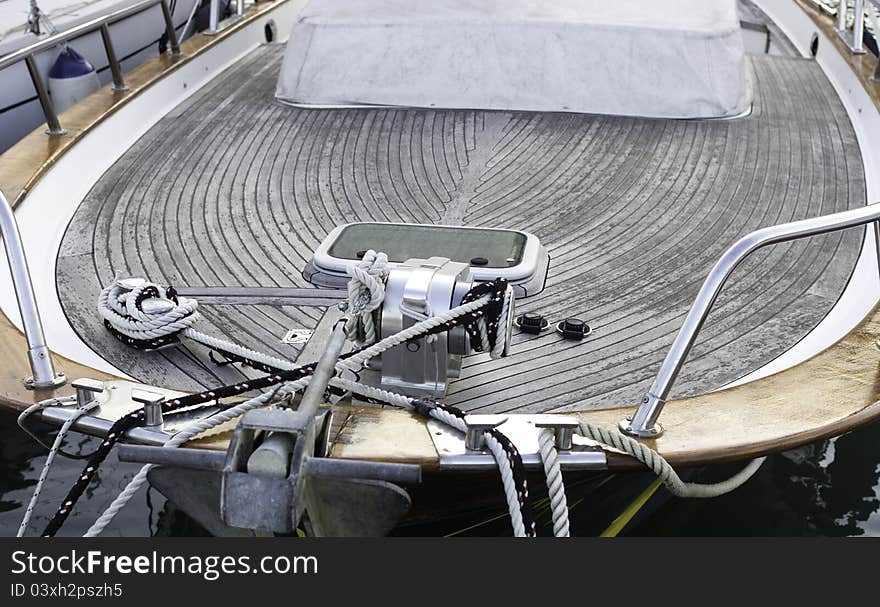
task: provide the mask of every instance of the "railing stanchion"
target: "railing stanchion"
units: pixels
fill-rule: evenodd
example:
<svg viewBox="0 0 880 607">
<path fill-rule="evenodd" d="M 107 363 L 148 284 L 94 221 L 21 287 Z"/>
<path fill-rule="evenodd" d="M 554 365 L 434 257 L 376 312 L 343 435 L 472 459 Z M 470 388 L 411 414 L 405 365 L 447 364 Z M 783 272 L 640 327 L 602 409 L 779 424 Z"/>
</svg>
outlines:
<svg viewBox="0 0 880 607">
<path fill-rule="evenodd" d="M 211 0 L 209 10 L 209 26 L 206 33 L 212 35 L 217 33 L 219 24 L 219 0 Z"/>
<path fill-rule="evenodd" d="M 100 29 L 101 35 L 108 60 L 109 67 L 112 75 L 113 83 L 113 89 L 116 91 L 124 91 L 128 88 L 125 84 L 119 63 L 117 59 L 110 35 L 109 27 L 105 22 Z"/>
<path fill-rule="evenodd" d="M 175 29 L 173 23 L 172 15 L 168 5 L 167 0 L 160 0 L 161 7 L 166 28 L 166 33 L 173 55 L 177 56 L 181 54 Z"/>
<path fill-rule="evenodd" d="M 865 10 L 864 5 L 864 0 L 855 0 L 854 9 L 853 38 L 851 50 L 855 53 L 864 53 L 863 45 L 864 29 L 864 14 Z"/>
<path fill-rule="evenodd" d="M 53 136 L 64 135 L 67 131 L 62 128 L 52 102 L 44 86 L 33 56 L 29 55 L 24 59 L 34 86 L 48 126 L 47 133 Z"/>
<path fill-rule="evenodd" d="M 23 380 L 28 388 L 48 389 L 58 387 L 66 382 L 65 374 L 55 371 L 50 351 L 46 343 L 20 234 L 13 211 L 5 197 L 0 191 L 0 229 L 10 269 L 18 306 L 28 347 L 27 355 L 33 376 Z"/>
</svg>

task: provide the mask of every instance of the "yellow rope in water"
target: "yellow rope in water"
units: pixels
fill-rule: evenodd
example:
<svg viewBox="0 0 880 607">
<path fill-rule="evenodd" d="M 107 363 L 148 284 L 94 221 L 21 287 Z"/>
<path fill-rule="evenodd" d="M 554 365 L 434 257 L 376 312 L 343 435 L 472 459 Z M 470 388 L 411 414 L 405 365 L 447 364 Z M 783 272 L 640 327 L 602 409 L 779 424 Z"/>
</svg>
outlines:
<svg viewBox="0 0 880 607">
<path fill-rule="evenodd" d="M 658 489 L 663 482 L 658 478 L 647 488 L 619 515 L 614 520 L 600 535 L 600 537 L 616 537 L 625 527 Z"/>
</svg>

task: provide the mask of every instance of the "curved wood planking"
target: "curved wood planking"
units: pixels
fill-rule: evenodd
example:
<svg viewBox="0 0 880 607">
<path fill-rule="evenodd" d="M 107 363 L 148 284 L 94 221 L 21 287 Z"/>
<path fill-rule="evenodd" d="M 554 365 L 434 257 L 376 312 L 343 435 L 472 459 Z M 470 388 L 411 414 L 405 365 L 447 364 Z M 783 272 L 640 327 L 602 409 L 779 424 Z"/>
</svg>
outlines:
<svg viewBox="0 0 880 607">
<path fill-rule="evenodd" d="M 515 227 L 537 233 L 552 257 L 546 290 L 516 303 L 521 310 L 537 311 L 554 320 L 576 315 L 593 323 L 594 335 L 581 342 L 567 341 L 551 330 L 537 337 L 516 333 L 511 355 L 500 361 L 472 355 L 450 389 L 449 402 L 469 411 L 529 412 L 617 406 L 638 400 L 670 344 L 705 274 L 730 242 L 757 227 L 864 205 L 864 174 L 855 135 L 839 99 L 815 62 L 777 57 L 753 57 L 757 93 L 752 116 L 731 121 L 680 121 L 564 114 L 407 110 L 305 110 L 279 105 L 273 97 L 282 48 L 269 46 L 254 51 L 154 126 L 95 184 L 72 220 L 59 252 L 57 279 L 63 308 L 76 332 L 99 353 L 138 380 L 190 390 L 217 385 L 232 368 L 214 368 L 182 348 L 146 356 L 109 337 L 93 311 L 96 294 L 120 271 L 179 286 L 308 286 L 300 272 L 326 232 L 345 221 L 379 220 Z M 812 329 L 832 307 L 849 278 L 861 245 L 861 232 L 852 231 L 760 251 L 737 271 L 715 308 L 676 389 L 676 395 L 701 393 L 723 385 L 777 357 Z M 314 328 L 324 310 L 319 308 L 205 305 L 204 329 L 282 357 L 297 353 L 279 340 L 289 328 Z"/>
</svg>

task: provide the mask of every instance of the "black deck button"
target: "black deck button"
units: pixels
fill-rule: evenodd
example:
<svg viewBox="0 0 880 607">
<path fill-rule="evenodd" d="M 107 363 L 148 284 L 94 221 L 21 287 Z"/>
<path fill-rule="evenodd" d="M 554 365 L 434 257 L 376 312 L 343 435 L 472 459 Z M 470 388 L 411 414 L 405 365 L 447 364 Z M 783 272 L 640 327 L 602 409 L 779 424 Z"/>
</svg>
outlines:
<svg viewBox="0 0 880 607">
<path fill-rule="evenodd" d="M 489 261 L 486 257 L 473 257 L 470 261 L 470 265 L 475 266 L 484 266 L 488 265 Z"/>
<path fill-rule="evenodd" d="M 567 318 L 557 324 L 556 329 L 564 338 L 569 339 L 578 340 L 582 339 L 591 333 L 591 329 L 589 325 L 582 320 L 575 318 Z"/>
<path fill-rule="evenodd" d="M 523 332 L 534 334 L 538 334 L 543 330 L 549 326 L 549 322 L 541 315 L 536 313 L 526 312 L 515 319 L 514 324 Z"/>
</svg>

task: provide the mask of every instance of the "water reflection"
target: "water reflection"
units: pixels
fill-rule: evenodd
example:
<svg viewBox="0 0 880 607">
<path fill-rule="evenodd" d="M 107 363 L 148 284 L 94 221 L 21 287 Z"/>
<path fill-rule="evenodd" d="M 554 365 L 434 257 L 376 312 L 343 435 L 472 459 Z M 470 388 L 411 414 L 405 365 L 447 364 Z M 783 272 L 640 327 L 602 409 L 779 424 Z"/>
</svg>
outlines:
<svg viewBox="0 0 880 607">
<path fill-rule="evenodd" d="M 842 436 L 771 457 L 749 483 L 730 494 L 713 500 L 670 500 L 651 517 L 633 528 L 630 533 L 634 535 L 805 536 L 880 536 L 880 423 L 874 423 Z M 736 470 L 736 466 L 725 466 L 711 471 L 705 478 L 720 478 Z"/>
<path fill-rule="evenodd" d="M 875 423 L 840 437 L 770 457 L 760 471 L 744 486 L 728 495 L 708 500 L 682 500 L 658 493 L 624 533 L 628 535 L 674 536 L 805 536 L 880 536 L 880 423 Z M 14 536 L 45 459 L 45 451 L 17 428 L 14 416 L 0 412 L 0 536 Z M 573 532 L 583 535 L 598 535 L 616 515 L 651 482 L 651 476 L 616 475 L 608 481 L 599 476 L 569 484 L 569 503 L 573 505 L 571 519 Z M 142 490 L 108 528 L 107 535 L 137 536 L 154 535 L 188 536 L 205 535 L 205 531 L 155 491 Z M 62 530 L 62 535 L 81 535 L 133 476 L 140 466 L 120 463 L 112 454 Z M 497 507 L 438 523 L 398 529 L 396 535 L 508 535 L 510 529 L 504 508 Z M 82 463 L 58 456 L 36 510 L 28 535 L 39 533 L 81 469 Z M 717 466 L 701 474 L 701 480 L 721 479 L 738 469 L 738 465 Z M 95 439 L 72 434 L 69 448 L 84 451 L 93 449 Z M 550 533 L 550 520 L 541 509 L 540 492 L 535 497 L 542 536 Z M 45 425 L 40 429 L 48 434 L 53 430 Z"/>
</svg>

